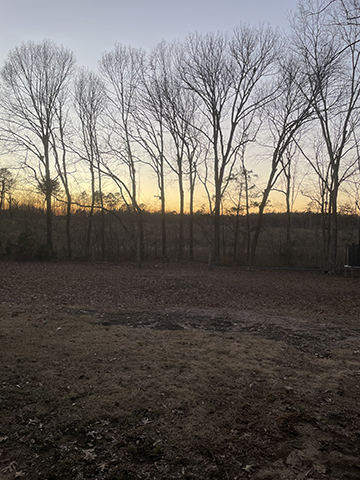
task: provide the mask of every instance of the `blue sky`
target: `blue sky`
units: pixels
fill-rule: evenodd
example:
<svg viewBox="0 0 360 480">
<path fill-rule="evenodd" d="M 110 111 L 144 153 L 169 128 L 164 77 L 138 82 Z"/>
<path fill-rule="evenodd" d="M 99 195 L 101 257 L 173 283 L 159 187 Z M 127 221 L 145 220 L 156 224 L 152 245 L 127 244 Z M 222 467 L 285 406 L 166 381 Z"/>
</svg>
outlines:
<svg viewBox="0 0 360 480">
<path fill-rule="evenodd" d="M 164 38 L 168 41 L 184 38 L 188 32 L 229 31 L 241 22 L 247 22 L 252 24 L 265 23 L 287 29 L 287 13 L 296 6 L 298 0 L 126 0 L 0 0 L 0 65 L 2 65 L 9 50 L 18 45 L 23 41 L 32 40 L 38 41 L 48 38 L 73 50 L 78 60 L 78 64 L 96 68 L 98 60 L 103 52 L 111 50 L 116 42 L 137 47 L 142 47 L 148 50 Z"/>
</svg>

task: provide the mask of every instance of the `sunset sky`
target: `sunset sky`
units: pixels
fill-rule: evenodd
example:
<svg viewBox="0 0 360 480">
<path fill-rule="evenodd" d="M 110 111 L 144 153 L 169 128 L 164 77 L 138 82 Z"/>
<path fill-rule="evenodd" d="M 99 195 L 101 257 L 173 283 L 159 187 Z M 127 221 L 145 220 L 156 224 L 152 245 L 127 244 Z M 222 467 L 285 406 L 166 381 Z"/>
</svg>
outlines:
<svg viewBox="0 0 360 480">
<path fill-rule="evenodd" d="M 288 26 L 288 16 L 291 10 L 296 8 L 297 0 L 183 0 L 176 1 L 166 0 L 48 0 L 0 0 L 0 66 L 2 66 L 9 51 L 22 42 L 30 40 L 39 41 L 48 38 L 71 49 L 75 54 L 78 64 L 97 69 L 97 63 L 103 52 L 112 50 L 115 42 L 149 50 L 163 39 L 170 42 L 175 39 L 183 39 L 189 32 L 230 31 L 240 23 L 249 23 L 255 25 L 263 23 L 286 30 Z M 145 202 L 157 202 L 152 193 L 146 194 L 146 180 L 142 187 Z M 173 205 L 169 204 L 169 208 L 176 208 L 177 192 Z M 176 191 L 176 183 L 170 186 L 170 192 Z M 259 170 L 266 176 L 265 167 L 260 166 Z M 207 201 L 204 195 L 204 200 L 199 199 L 199 204 Z M 141 184 L 146 175 L 142 174 Z"/>
</svg>

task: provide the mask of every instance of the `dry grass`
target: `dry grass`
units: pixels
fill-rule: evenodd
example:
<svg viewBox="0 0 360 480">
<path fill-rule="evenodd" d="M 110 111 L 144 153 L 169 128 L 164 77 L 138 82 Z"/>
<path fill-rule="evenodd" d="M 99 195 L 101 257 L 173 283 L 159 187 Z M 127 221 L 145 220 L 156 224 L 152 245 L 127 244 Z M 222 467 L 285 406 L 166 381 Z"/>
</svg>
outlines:
<svg viewBox="0 0 360 480">
<path fill-rule="evenodd" d="M 358 399 L 359 387 L 359 318 L 354 316 L 357 279 L 332 278 L 309 275 L 313 298 L 334 294 L 333 286 L 344 305 L 349 289 L 354 301 L 346 312 L 328 311 L 326 305 L 311 305 L 330 318 L 329 324 L 319 311 L 312 322 L 302 316 L 311 303 L 296 303 L 286 317 L 281 306 L 278 311 L 270 293 L 277 281 L 278 294 L 288 306 L 292 301 L 286 293 L 292 290 L 297 299 L 305 277 L 277 272 L 242 272 L 227 270 L 211 273 L 201 268 L 146 269 L 140 272 L 129 267 L 75 265 L 5 264 L 2 281 L 4 299 L 0 307 L 1 367 L 0 479 L 25 478 L 30 480 L 83 479 L 258 479 L 358 479 L 360 475 L 358 438 L 360 427 Z M 252 290 L 246 311 L 246 301 L 239 287 L 249 288 L 250 279 Z M 221 292 L 230 291 L 231 300 L 214 294 L 218 285 Z M 312 328 L 314 333 L 305 342 L 302 332 Z M 264 315 L 267 300 L 271 315 Z M 235 309 L 233 304 L 241 301 L 241 310 Z"/>
</svg>

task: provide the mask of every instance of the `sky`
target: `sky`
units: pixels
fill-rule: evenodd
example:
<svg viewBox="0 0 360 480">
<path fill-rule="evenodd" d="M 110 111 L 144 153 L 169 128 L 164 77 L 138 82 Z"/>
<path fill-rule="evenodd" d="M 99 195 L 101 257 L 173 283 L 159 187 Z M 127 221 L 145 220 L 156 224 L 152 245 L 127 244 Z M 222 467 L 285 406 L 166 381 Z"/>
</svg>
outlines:
<svg viewBox="0 0 360 480">
<path fill-rule="evenodd" d="M 78 65 L 96 69 L 102 54 L 113 49 L 115 42 L 149 51 L 164 38 L 168 42 L 184 39 L 189 32 L 205 32 L 231 31 L 242 22 L 256 25 L 260 23 L 269 24 L 284 30 L 288 29 L 288 16 L 291 10 L 295 10 L 298 0 L 119 0 L 0 0 L 0 68 L 2 67 L 9 51 L 27 40 L 39 41 L 49 39 L 72 50 L 76 56 Z M 152 199 L 145 198 L 145 204 Z"/>
<path fill-rule="evenodd" d="M 242 22 L 256 25 L 260 22 L 287 29 L 287 15 L 291 9 L 295 9 L 298 0 L 116 0 L 0 0 L 0 65 L 2 65 L 9 51 L 23 42 L 29 40 L 40 41 L 47 38 L 72 50 L 75 54 L 79 65 L 95 68 L 103 52 L 112 50 L 115 42 L 149 50 L 163 39 L 170 42 L 175 39 L 183 39 L 189 32 L 230 31 Z"/>
</svg>

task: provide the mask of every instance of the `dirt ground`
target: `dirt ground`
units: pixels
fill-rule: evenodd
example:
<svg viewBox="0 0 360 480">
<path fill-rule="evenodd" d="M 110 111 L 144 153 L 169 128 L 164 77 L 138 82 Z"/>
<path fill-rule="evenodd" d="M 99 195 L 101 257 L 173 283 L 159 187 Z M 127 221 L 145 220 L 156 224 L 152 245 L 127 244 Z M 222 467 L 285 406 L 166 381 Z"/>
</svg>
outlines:
<svg viewBox="0 0 360 480">
<path fill-rule="evenodd" d="M 203 265 L 148 265 L 139 270 L 131 265 L 56 263 L 19 263 L 1 262 L 0 272 L 0 480 L 22 478 L 31 480 L 226 479 L 282 480 L 313 479 L 360 479 L 360 278 L 327 275 L 314 271 L 263 270 L 240 268 L 214 268 L 211 272 Z"/>
</svg>

